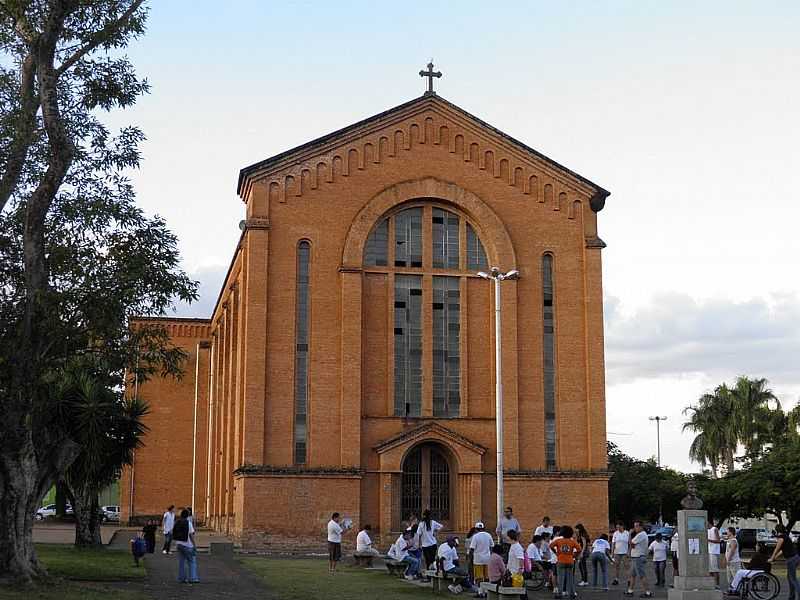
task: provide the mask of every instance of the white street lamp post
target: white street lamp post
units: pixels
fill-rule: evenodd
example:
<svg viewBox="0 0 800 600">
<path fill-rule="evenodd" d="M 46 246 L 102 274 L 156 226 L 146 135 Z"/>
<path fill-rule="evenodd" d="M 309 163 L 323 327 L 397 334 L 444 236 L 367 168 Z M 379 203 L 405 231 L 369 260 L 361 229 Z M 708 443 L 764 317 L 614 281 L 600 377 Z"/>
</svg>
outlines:
<svg viewBox="0 0 800 600">
<path fill-rule="evenodd" d="M 502 346 L 501 297 L 500 283 L 505 280 L 515 280 L 519 278 L 519 271 L 513 269 L 503 274 L 498 267 L 492 267 L 489 273 L 483 272 L 476 273 L 481 278 L 494 281 L 495 303 L 495 349 L 496 371 L 496 462 L 497 494 L 497 521 L 498 527 L 504 511 L 503 501 L 504 491 L 503 476 L 504 462 L 503 407 L 502 364 Z"/>
<path fill-rule="evenodd" d="M 661 463 L 660 435 L 660 422 L 667 420 L 667 416 L 650 416 L 649 420 L 656 422 L 657 428 L 657 464 L 660 469 Z M 663 525 L 662 505 L 660 501 L 659 516 L 659 525 Z"/>
</svg>

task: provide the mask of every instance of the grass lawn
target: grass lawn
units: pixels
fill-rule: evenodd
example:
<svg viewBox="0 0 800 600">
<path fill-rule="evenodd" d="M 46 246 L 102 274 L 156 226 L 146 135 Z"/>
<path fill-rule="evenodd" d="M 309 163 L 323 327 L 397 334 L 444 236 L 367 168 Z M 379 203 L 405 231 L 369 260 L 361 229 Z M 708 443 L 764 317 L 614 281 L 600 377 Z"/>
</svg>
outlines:
<svg viewBox="0 0 800 600">
<path fill-rule="evenodd" d="M 136 589 L 136 584 L 146 576 L 144 567 L 135 568 L 131 555 L 127 552 L 104 549 L 80 550 L 72 546 L 64 545 L 36 544 L 38 556 L 54 579 L 50 582 L 33 588 L 10 588 L 0 586 L 0 600 L 102 600 L 140 600 L 146 597 L 143 592 Z"/>
<path fill-rule="evenodd" d="M 398 598 L 432 600 L 431 588 L 417 586 L 383 572 L 339 565 L 336 575 L 332 576 L 328 574 L 328 562 L 324 559 L 284 559 L 249 557 L 240 559 L 244 565 L 263 579 L 266 586 L 283 600 L 306 600 L 310 598 L 335 598 L 339 600 L 383 600 Z"/>
</svg>

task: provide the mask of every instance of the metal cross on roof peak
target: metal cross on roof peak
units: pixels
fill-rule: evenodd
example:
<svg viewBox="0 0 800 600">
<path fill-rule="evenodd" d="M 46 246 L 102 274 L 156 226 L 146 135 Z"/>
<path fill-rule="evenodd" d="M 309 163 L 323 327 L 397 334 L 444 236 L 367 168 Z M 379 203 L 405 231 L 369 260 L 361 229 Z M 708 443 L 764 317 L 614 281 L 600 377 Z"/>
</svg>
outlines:
<svg viewBox="0 0 800 600">
<path fill-rule="evenodd" d="M 433 78 L 441 78 L 443 74 L 439 71 L 433 71 L 434 66 L 432 61 L 427 64 L 427 71 L 422 70 L 418 73 L 422 77 L 428 77 L 428 88 L 425 94 L 428 95 L 434 95 L 435 93 L 433 89 Z"/>
</svg>

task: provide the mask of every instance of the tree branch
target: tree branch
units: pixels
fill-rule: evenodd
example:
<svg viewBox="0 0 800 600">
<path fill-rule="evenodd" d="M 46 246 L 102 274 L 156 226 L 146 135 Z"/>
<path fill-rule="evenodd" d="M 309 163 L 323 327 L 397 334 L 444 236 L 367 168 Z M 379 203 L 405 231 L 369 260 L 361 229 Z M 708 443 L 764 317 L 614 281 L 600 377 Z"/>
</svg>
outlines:
<svg viewBox="0 0 800 600">
<path fill-rule="evenodd" d="M 100 30 L 91 35 L 88 39 L 87 43 L 65 60 L 62 63 L 56 71 L 56 76 L 59 76 L 71 67 L 86 55 L 98 47 L 114 33 L 127 23 L 131 17 L 143 4 L 144 0 L 134 0 L 129 8 L 115 21 L 110 21 Z"/>
</svg>

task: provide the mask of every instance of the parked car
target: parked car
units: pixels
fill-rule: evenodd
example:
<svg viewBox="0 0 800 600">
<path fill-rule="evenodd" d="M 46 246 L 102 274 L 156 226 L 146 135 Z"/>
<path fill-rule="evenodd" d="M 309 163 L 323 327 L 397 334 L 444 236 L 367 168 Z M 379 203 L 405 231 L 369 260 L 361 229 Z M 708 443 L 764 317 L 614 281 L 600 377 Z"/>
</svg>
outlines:
<svg viewBox="0 0 800 600">
<path fill-rule="evenodd" d="M 49 517 L 55 516 L 56 512 L 56 504 L 49 504 L 38 509 L 35 515 L 35 520 L 43 520 Z"/>
<path fill-rule="evenodd" d="M 655 538 L 656 534 L 660 533 L 662 536 L 662 540 L 669 541 L 675 532 L 675 528 L 671 526 L 666 525 L 661 527 L 655 528 L 650 532 L 648 534 L 648 538 L 651 543 Z"/>
<path fill-rule="evenodd" d="M 101 507 L 104 517 L 104 521 L 108 521 L 119 522 L 120 518 L 120 507 L 117 505 L 109 505 Z"/>
<path fill-rule="evenodd" d="M 777 539 L 774 535 L 774 533 L 764 529 L 759 529 L 756 534 L 758 550 L 763 553 L 767 553 L 773 550 L 777 544 Z"/>
</svg>

